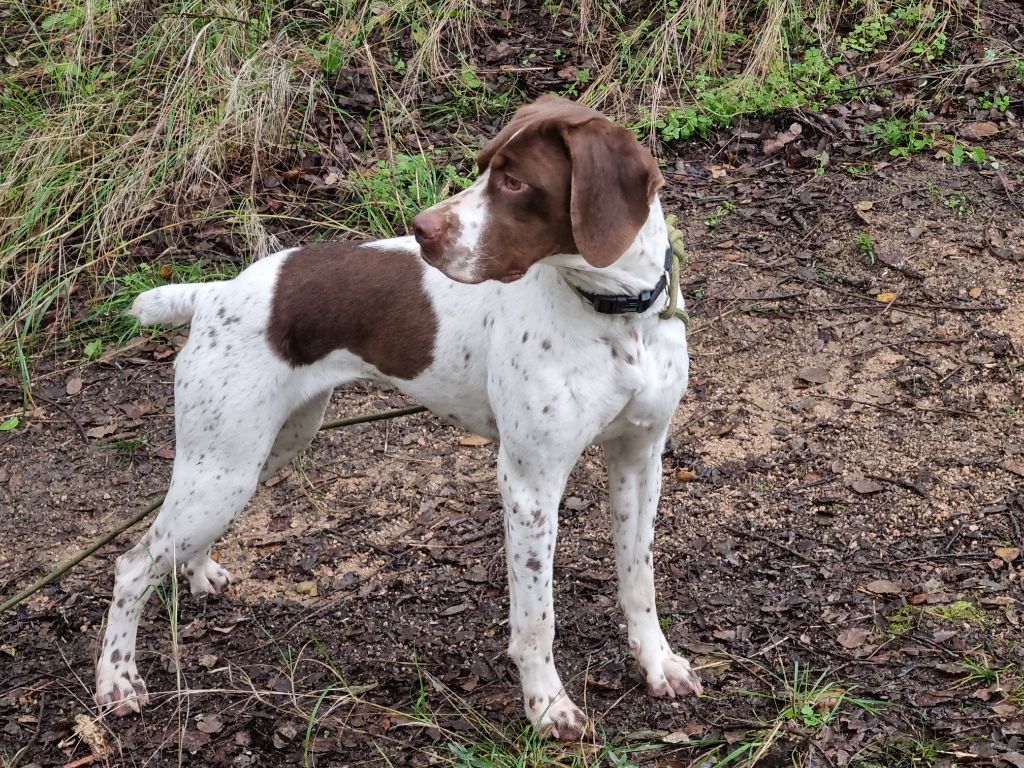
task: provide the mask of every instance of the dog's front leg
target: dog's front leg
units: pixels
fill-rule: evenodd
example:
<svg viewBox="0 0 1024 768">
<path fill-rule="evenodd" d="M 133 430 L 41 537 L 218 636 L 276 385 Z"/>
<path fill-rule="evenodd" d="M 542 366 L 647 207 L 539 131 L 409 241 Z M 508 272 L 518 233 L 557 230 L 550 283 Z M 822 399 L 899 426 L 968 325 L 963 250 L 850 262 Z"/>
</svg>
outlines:
<svg viewBox="0 0 1024 768">
<path fill-rule="evenodd" d="M 519 669 L 526 715 L 540 734 L 563 740 L 579 739 L 589 728 L 586 715 L 568 698 L 553 662 L 554 617 L 552 580 L 558 505 L 571 464 L 566 468 L 543 461 L 535 451 L 519 450 L 503 442 L 500 447 L 497 466 L 499 488 L 503 498 L 507 565 L 510 596 L 510 641 L 508 653 Z"/>
<path fill-rule="evenodd" d="M 610 504 L 619 584 L 619 601 L 627 622 L 629 647 L 644 672 L 649 692 L 652 696 L 673 697 L 689 692 L 699 695 L 702 691 L 700 681 L 686 659 L 672 652 L 661 628 L 656 607 L 653 565 L 653 547 L 655 518 L 660 495 L 661 453 L 665 435 L 664 430 L 652 442 L 650 433 L 631 435 L 607 442 L 603 446 L 608 460 Z"/>
</svg>

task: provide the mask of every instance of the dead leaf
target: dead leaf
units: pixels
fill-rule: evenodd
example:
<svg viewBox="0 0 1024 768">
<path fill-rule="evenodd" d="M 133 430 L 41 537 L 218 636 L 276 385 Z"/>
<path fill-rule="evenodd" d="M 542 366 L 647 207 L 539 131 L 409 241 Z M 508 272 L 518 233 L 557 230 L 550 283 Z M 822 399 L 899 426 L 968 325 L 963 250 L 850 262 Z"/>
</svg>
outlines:
<svg viewBox="0 0 1024 768">
<path fill-rule="evenodd" d="M 802 132 L 802 126 L 798 123 L 794 123 L 785 131 L 780 133 L 776 136 L 765 139 L 762 145 L 762 149 L 764 154 L 769 157 L 777 154 L 788 144 L 796 139 Z"/>
<path fill-rule="evenodd" d="M 446 608 L 440 612 L 440 616 L 449 617 L 462 613 L 470 607 L 468 603 L 463 603 Z"/>
<path fill-rule="evenodd" d="M 208 734 L 197 731 L 187 731 L 180 737 L 180 744 L 183 749 L 193 755 L 197 754 L 201 749 L 209 744 L 211 739 Z"/>
<path fill-rule="evenodd" d="M 880 302 L 889 303 L 893 301 L 897 297 L 897 293 L 893 292 L 884 292 L 876 295 L 876 300 Z"/>
<path fill-rule="evenodd" d="M 318 590 L 316 581 L 312 580 L 307 580 L 297 583 L 295 586 L 295 591 L 300 594 L 316 597 L 318 596 Z"/>
<path fill-rule="evenodd" d="M 826 369 L 818 367 L 810 367 L 802 370 L 797 374 L 797 378 L 805 382 L 812 384 L 823 384 L 828 382 L 830 377 L 829 373 Z"/>
<path fill-rule="evenodd" d="M 488 445 L 492 443 L 492 440 L 483 436 L 475 434 L 470 434 L 462 437 L 458 440 L 458 444 L 462 446 L 476 447 Z"/>
<path fill-rule="evenodd" d="M 884 486 L 872 480 L 865 478 L 863 478 L 854 482 L 849 487 L 857 493 L 863 495 L 867 495 L 879 492 L 884 490 Z"/>
<path fill-rule="evenodd" d="M 974 286 L 968 290 L 968 296 L 973 299 L 976 299 L 980 297 L 982 293 L 982 288 L 979 286 Z"/>
<path fill-rule="evenodd" d="M 862 201 L 858 201 L 854 203 L 854 207 L 857 211 L 861 212 L 865 212 L 871 210 L 874 205 L 874 201 L 870 200 L 864 200 Z"/>
<path fill-rule="evenodd" d="M 117 431 L 117 424 L 111 423 L 90 428 L 91 429 L 86 430 L 86 435 L 91 438 L 98 439 L 112 434 Z"/>
<path fill-rule="evenodd" d="M 979 140 L 988 138 L 998 133 L 998 126 L 994 123 L 990 121 L 979 121 L 974 123 L 965 125 L 960 127 L 957 132 L 961 137 L 971 140 Z"/>
<path fill-rule="evenodd" d="M 1018 547 L 1006 546 L 1003 546 L 994 548 L 994 554 L 999 558 L 1006 562 L 1011 562 L 1017 559 L 1020 555 L 1020 550 Z"/>
<path fill-rule="evenodd" d="M 66 383 L 66 393 L 69 395 L 76 395 L 82 390 L 83 382 L 80 376 L 75 375 L 69 378 Z"/>
<path fill-rule="evenodd" d="M 224 725 L 216 715 L 212 715 L 210 716 L 206 716 L 197 721 L 197 729 L 202 732 L 208 734 L 212 734 L 220 732 L 223 729 Z"/>
<path fill-rule="evenodd" d="M 901 587 L 894 582 L 887 580 L 882 579 L 875 580 L 864 586 L 866 590 L 875 594 L 898 594 L 903 591 Z"/>
<path fill-rule="evenodd" d="M 950 691 L 923 691 L 915 697 L 914 702 L 917 706 L 926 707 L 934 706 L 938 704 L 946 703 L 954 698 L 954 692 Z"/>
<path fill-rule="evenodd" d="M 1005 752 L 998 755 L 999 759 L 1017 768 L 1024 768 L 1024 754 L 1014 751 L 1012 752 Z"/>
<path fill-rule="evenodd" d="M 680 468 L 674 473 L 674 477 L 677 481 L 684 482 L 695 482 L 698 478 L 697 474 L 690 469 Z"/>
<path fill-rule="evenodd" d="M 1024 477 L 1024 463 L 1010 460 L 1005 460 L 1000 465 L 1003 469 L 1019 476 Z"/>
<path fill-rule="evenodd" d="M 859 647 L 864 644 L 870 633 L 868 630 L 861 628 L 848 628 L 839 633 L 837 640 L 844 648 L 852 650 Z"/>
</svg>

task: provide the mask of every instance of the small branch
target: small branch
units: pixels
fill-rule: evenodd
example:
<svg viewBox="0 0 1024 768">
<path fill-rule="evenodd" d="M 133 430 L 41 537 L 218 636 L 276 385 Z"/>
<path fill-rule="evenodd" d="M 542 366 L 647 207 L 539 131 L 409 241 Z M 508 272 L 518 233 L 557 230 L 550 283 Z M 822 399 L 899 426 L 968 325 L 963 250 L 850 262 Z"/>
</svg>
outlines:
<svg viewBox="0 0 1024 768">
<path fill-rule="evenodd" d="M 64 563 L 0 605 L 0 613 L 5 612 L 48 584 L 55 580 L 124 531 L 133 526 L 150 514 L 161 505 L 165 497 L 161 495 L 144 508 L 102 536 L 89 546 Z"/>
<path fill-rule="evenodd" d="M 972 72 L 977 70 L 1001 66 L 1016 61 L 1011 58 L 1003 58 L 988 62 L 984 62 L 972 65 L 963 65 L 925 73 L 912 73 L 902 76 L 837 89 L 834 93 L 842 93 L 872 89 L 910 80 L 927 79 L 936 79 L 949 75 L 964 72 Z"/>
</svg>

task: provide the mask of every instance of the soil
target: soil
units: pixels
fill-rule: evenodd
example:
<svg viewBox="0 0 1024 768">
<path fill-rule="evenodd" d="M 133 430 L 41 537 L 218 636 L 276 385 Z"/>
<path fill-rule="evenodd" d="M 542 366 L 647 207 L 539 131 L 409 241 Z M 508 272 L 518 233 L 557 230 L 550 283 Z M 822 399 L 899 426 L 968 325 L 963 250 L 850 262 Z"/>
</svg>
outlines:
<svg viewBox="0 0 1024 768">
<path fill-rule="evenodd" d="M 885 703 L 867 709 L 848 704 L 823 732 L 793 719 L 761 765 L 819 765 L 1024 764 L 1024 647 L 1021 640 L 1024 531 L 1024 234 L 1022 128 L 1014 119 L 981 110 L 964 94 L 941 124 L 946 133 L 993 120 L 1000 130 L 982 144 L 997 164 L 954 166 L 935 151 L 894 159 L 866 143 L 855 129 L 876 108 L 867 102 L 744 124 L 709 141 L 658 146 L 668 181 L 661 198 L 686 235 L 685 293 L 690 314 L 691 388 L 676 415 L 665 452 L 656 564 L 660 606 L 675 649 L 702 664 L 706 696 L 672 701 L 650 700 L 628 654 L 616 601 L 604 469 L 597 450 L 586 451 L 565 489 L 556 561 L 557 662 L 572 694 L 616 743 L 664 743 L 643 765 L 687 766 L 714 741 L 737 745 L 776 714 L 768 694 L 808 671 L 834 691 Z M 30 764 L 424 765 L 454 757 L 453 744 L 499 738 L 487 728 L 523 728 L 516 671 L 505 655 L 507 605 L 500 500 L 494 481 L 494 449 L 423 414 L 321 433 L 301 463 L 268 483 L 214 553 L 235 577 L 227 596 L 177 602 L 177 651 L 169 640 L 169 600 L 151 600 L 139 634 L 139 666 L 155 700 L 140 718 L 91 720 L 93 661 L 111 587 L 113 559 L 139 537 L 131 530 L 2 617 L 0 642 L 0 755 Z M 34 361 L 32 402 L 20 428 L 0 435 L 0 595 L 14 594 L 165 490 L 173 454 L 172 360 L 184 337 L 137 339 L 84 367 L 67 351 Z M 328 419 L 406 405 L 395 393 L 359 384 L 335 393 Z M 0 380 L 2 414 L 20 409 L 20 385 L 13 375 Z M 777 154 L 766 155 L 764 140 L 784 135 L 794 122 L 802 133 Z M 815 173 L 807 152 L 823 147 L 831 158 L 824 174 Z M 544 73 L 523 87 L 531 95 L 553 87 Z M 494 133 L 494 120 L 482 120 L 478 135 Z M 428 710 L 432 726 L 413 718 Z"/>
</svg>

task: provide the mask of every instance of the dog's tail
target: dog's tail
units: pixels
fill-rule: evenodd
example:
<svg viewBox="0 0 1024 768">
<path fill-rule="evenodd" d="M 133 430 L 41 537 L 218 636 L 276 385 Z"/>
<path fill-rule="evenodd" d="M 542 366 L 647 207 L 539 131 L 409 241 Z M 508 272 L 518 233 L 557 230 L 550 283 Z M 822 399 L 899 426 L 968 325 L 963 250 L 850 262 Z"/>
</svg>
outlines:
<svg viewBox="0 0 1024 768">
<path fill-rule="evenodd" d="M 153 325 L 166 326 L 184 324 L 190 322 L 200 299 L 211 288 L 210 284 L 170 284 L 148 290 L 138 295 L 134 301 L 129 313 L 137 318 L 143 326 Z"/>
</svg>

